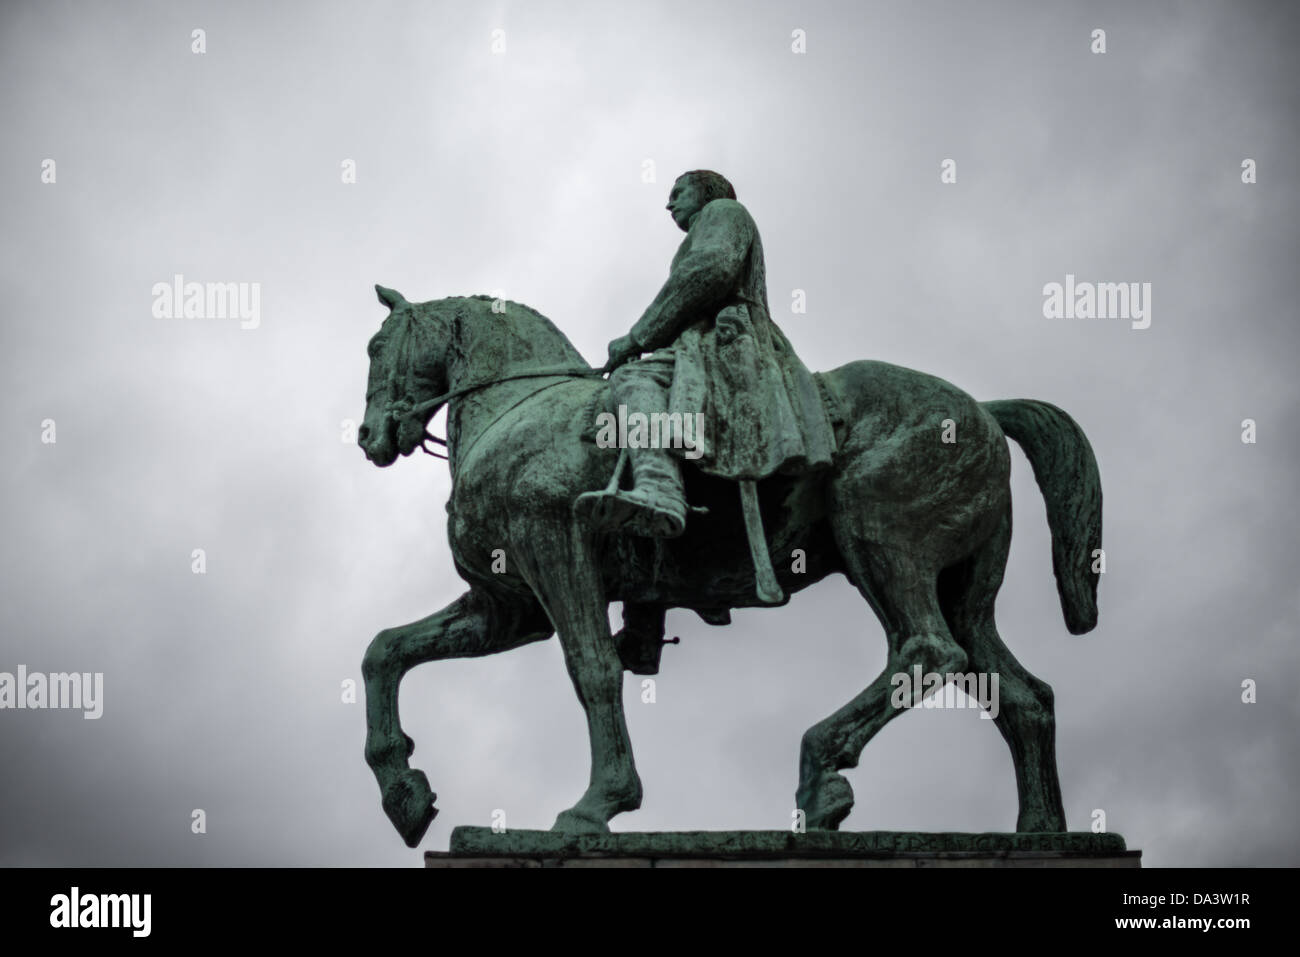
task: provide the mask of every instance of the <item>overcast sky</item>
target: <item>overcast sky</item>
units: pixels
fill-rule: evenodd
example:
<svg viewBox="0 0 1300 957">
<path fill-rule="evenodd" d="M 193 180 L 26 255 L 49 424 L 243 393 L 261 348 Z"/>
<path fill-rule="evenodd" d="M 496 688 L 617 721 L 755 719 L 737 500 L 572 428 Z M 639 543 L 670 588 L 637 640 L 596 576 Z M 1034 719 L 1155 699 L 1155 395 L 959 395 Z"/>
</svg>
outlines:
<svg viewBox="0 0 1300 957">
<path fill-rule="evenodd" d="M 1300 864 L 1297 737 L 1297 297 L 1297 19 L 1292 4 L 1172 2 L 1135 4 L 735 3 L 120 3 L 8 3 L 0 14 L 0 196 L 4 479 L 0 670 L 104 672 L 104 713 L 0 710 L 0 864 L 420 865 L 389 824 L 363 756 L 364 706 L 340 700 L 375 632 L 438 610 L 462 592 L 445 539 L 446 465 L 421 455 L 380 471 L 342 433 L 364 410 L 367 340 L 387 313 L 373 297 L 377 281 L 417 301 L 498 290 L 550 316 L 593 363 L 652 300 L 681 236 L 662 207 L 677 173 L 702 166 L 726 173 L 763 234 L 773 315 L 813 370 L 873 357 L 938 374 L 982 400 L 1030 396 L 1063 406 L 1087 431 L 1099 459 L 1105 499 L 1100 626 L 1084 638 L 1067 634 L 1056 597 L 1042 496 L 1019 449 L 1013 452 L 1014 539 L 997 621 L 1009 648 L 1056 691 L 1058 760 L 1070 829 L 1088 830 L 1095 808 L 1153 865 Z M 740 612 L 726 629 L 674 611 L 654 705 L 625 679 L 627 717 L 646 794 L 643 810 L 614 819 L 616 830 L 789 827 L 801 733 L 861 690 L 885 664 L 883 631 L 860 596 L 837 574 L 775 610 Z M 442 809 L 422 848 L 445 850 L 452 825 L 485 824 L 499 807 L 512 827 L 548 827 L 587 785 L 586 726 L 554 639 L 493 658 L 420 666 L 402 684 L 402 718 Z M 927 710 L 891 722 L 848 774 L 858 798 L 845 829 L 1014 830 L 1017 796 L 1009 752 L 994 727 L 971 710 Z M 1078 280 L 1152 283 L 1151 324 L 1043 317 L 1043 284 Z M 152 287 L 180 273 L 189 281 L 261 283 L 260 322 L 154 318 Z M 807 314 L 791 314 L 792 290 L 806 291 Z M 1242 703 L 1243 680 L 1258 681 L 1258 703 Z M 956 161 L 957 183 L 940 183 L 943 160 Z M 191 833 L 192 810 L 206 811 L 207 833 Z M 1256 161 L 1258 183 L 1242 184 L 1244 159 Z M 791 52 L 793 30 L 806 30 L 806 54 Z M 1106 53 L 1090 52 L 1095 28 L 1106 30 Z M 1257 422 L 1257 443 L 1241 442 L 1245 418 Z M 193 550 L 206 551 L 206 575 L 192 573 Z"/>
</svg>

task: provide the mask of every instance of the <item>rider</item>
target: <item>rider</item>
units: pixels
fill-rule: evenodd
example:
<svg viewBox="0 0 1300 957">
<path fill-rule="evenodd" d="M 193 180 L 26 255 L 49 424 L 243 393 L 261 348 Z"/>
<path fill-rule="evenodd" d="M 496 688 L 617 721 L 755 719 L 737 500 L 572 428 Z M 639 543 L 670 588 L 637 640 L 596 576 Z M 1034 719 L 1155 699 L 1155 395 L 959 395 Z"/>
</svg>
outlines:
<svg viewBox="0 0 1300 957">
<path fill-rule="evenodd" d="M 642 413 L 703 413 L 704 434 L 697 437 L 697 466 L 706 473 L 728 479 L 757 481 L 778 472 L 791 473 L 828 466 L 835 450 L 834 433 L 814 379 L 771 318 L 768 310 L 763 252 L 756 225 L 729 182 L 717 172 L 696 169 L 677 177 L 666 206 L 677 226 L 687 233 L 672 261 L 669 278 L 632 330 L 608 344 L 610 377 L 614 403 Z M 684 532 L 687 509 L 679 463 L 668 449 L 629 446 L 633 489 L 590 492 L 579 497 L 576 508 L 598 527 L 647 536 L 674 537 Z"/>
</svg>

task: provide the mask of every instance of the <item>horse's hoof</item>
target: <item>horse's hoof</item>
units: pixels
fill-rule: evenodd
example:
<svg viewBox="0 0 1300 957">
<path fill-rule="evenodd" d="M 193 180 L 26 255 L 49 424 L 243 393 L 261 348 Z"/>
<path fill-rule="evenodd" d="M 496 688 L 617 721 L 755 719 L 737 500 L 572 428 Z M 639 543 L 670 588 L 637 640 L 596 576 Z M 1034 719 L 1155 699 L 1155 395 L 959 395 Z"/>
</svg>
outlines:
<svg viewBox="0 0 1300 957">
<path fill-rule="evenodd" d="M 434 806 L 436 795 L 431 789 L 427 777 L 423 771 L 412 769 L 403 770 L 384 790 L 383 803 L 384 810 L 407 845 L 413 848 L 419 844 L 438 811 Z"/>
<path fill-rule="evenodd" d="M 557 818 L 551 830 L 552 832 L 572 834 L 593 833 L 609 833 L 608 823 L 572 808 L 561 813 Z"/>
<path fill-rule="evenodd" d="M 800 807 L 805 811 L 805 825 L 808 830 L 838 830 L 840 823 L 849 815 L 854 803 L 852 787 L 844 776 L 836 772 L 819 775 L 808 789 L 808 796 L 803 800 L 804 790 L 800 791 Z"/>
</svg>

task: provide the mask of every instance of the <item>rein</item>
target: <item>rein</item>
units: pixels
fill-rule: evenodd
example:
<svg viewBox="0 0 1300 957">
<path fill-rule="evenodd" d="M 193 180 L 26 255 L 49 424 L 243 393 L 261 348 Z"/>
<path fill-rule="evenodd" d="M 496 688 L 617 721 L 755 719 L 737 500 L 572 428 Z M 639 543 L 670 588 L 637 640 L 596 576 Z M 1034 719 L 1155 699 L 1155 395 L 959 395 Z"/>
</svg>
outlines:
<svg viewBox="0 0 1300 957">
<path fill-rule="evenodd" d="M 548 368 L 514 373 L 466 385 L 407 408 L 403 403 L 397 403 L 386 412 L 389 418 L 401 418 L 422 414 L 451 400 L 500 383 L 528 378 L 555 377 L 603 377 L 609 368 L 593 369 L 589 366 Z M 429 440 L 446 448 L 446 440 L 434 435 L 426 427 L 420 447 L 426 454 L 446 460 L 448 456 L 430 449 L 427 444 Z"/>
</svg>

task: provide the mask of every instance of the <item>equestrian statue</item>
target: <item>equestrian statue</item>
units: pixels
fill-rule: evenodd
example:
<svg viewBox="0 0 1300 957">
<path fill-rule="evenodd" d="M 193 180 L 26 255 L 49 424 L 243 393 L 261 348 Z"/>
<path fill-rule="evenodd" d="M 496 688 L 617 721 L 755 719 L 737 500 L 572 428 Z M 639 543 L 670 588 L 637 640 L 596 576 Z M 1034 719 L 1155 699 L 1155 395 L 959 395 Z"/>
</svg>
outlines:
<svg viewBox="0 0 1300 957">
<path fill-rule="evenodd" d="M 1018 782 L 1017 832 L 1066 831 L 1056 763 L 1053 690 L 1016 660 L 997 632 L 993 606 L 1004 575 L 1011 534 L 1009 438 L 1023 448 L 1046 502 L 1057 587 L 1067 629 L 1079 635 L 1096 627 L 1102 491 L 1095 456 L 1081 428 L 1060 408 L 1032 399 L 979 402 L 943 379 L 880 361 L 854 361 L 820 374 L 807 370 L 769 313 L 760 233 L 729 182 L 717 172 L 696 169 L 677 178 L 667 204 L 674 222 L 686 233 L 661 290 L 629 332 L 611 341 L 605 367 L 592 368 L 550 320 L 526 305 L 481 295 L 412 303 L 391 288 L 375 287 L 389 314 L 369 343 L 370 371 L 359 444 L 370 462 L 384 468 L 432 442 L 444 445 L 453 483 L 447 507 L 451 557 L 467 589 L 448 606 L 420 620 L 380 631 L 364 654 L 368 764 L 378 780 L 385 812 L 408 845 L 417 846 L 437 811 L 427 775 L 408 764 L 415 745 L 399 725 L 398 688 L 404 674 L 425 661 L 496 654 L 556 635 L 588 726 L 592 766 L 586 791 L 553 824 L 560 833 L 606 832 L 614 815 L 641 807 L 642 793 L 622 708 L 623 671 L 653 675 L 660 668 L 667 609 L 690 609 L 711 625 L 729 624 L 731 609 L 783 605 L 791 594 L 839 572 L 855 586 L 883 626 L 889 654 L 882 672 L 802 736 L 795 801 L 809 829 L 836 830 L 853 807 L 853 791 L 841 771 L 856 766 L 866 743 L 902 710 L 895 692 L 897 675 L 936 674 L 951 680 L 967 672 L 998 675 L 998 705 L 988 713 L 1011 750 Z M 623 602 L 623 628 L 611 635 L 607 605 Z M 429 421 L 446 407 L 446 439 L 429 434 Z M 609 441 L 613 419 L 634 424 Z"/>
</svg>

